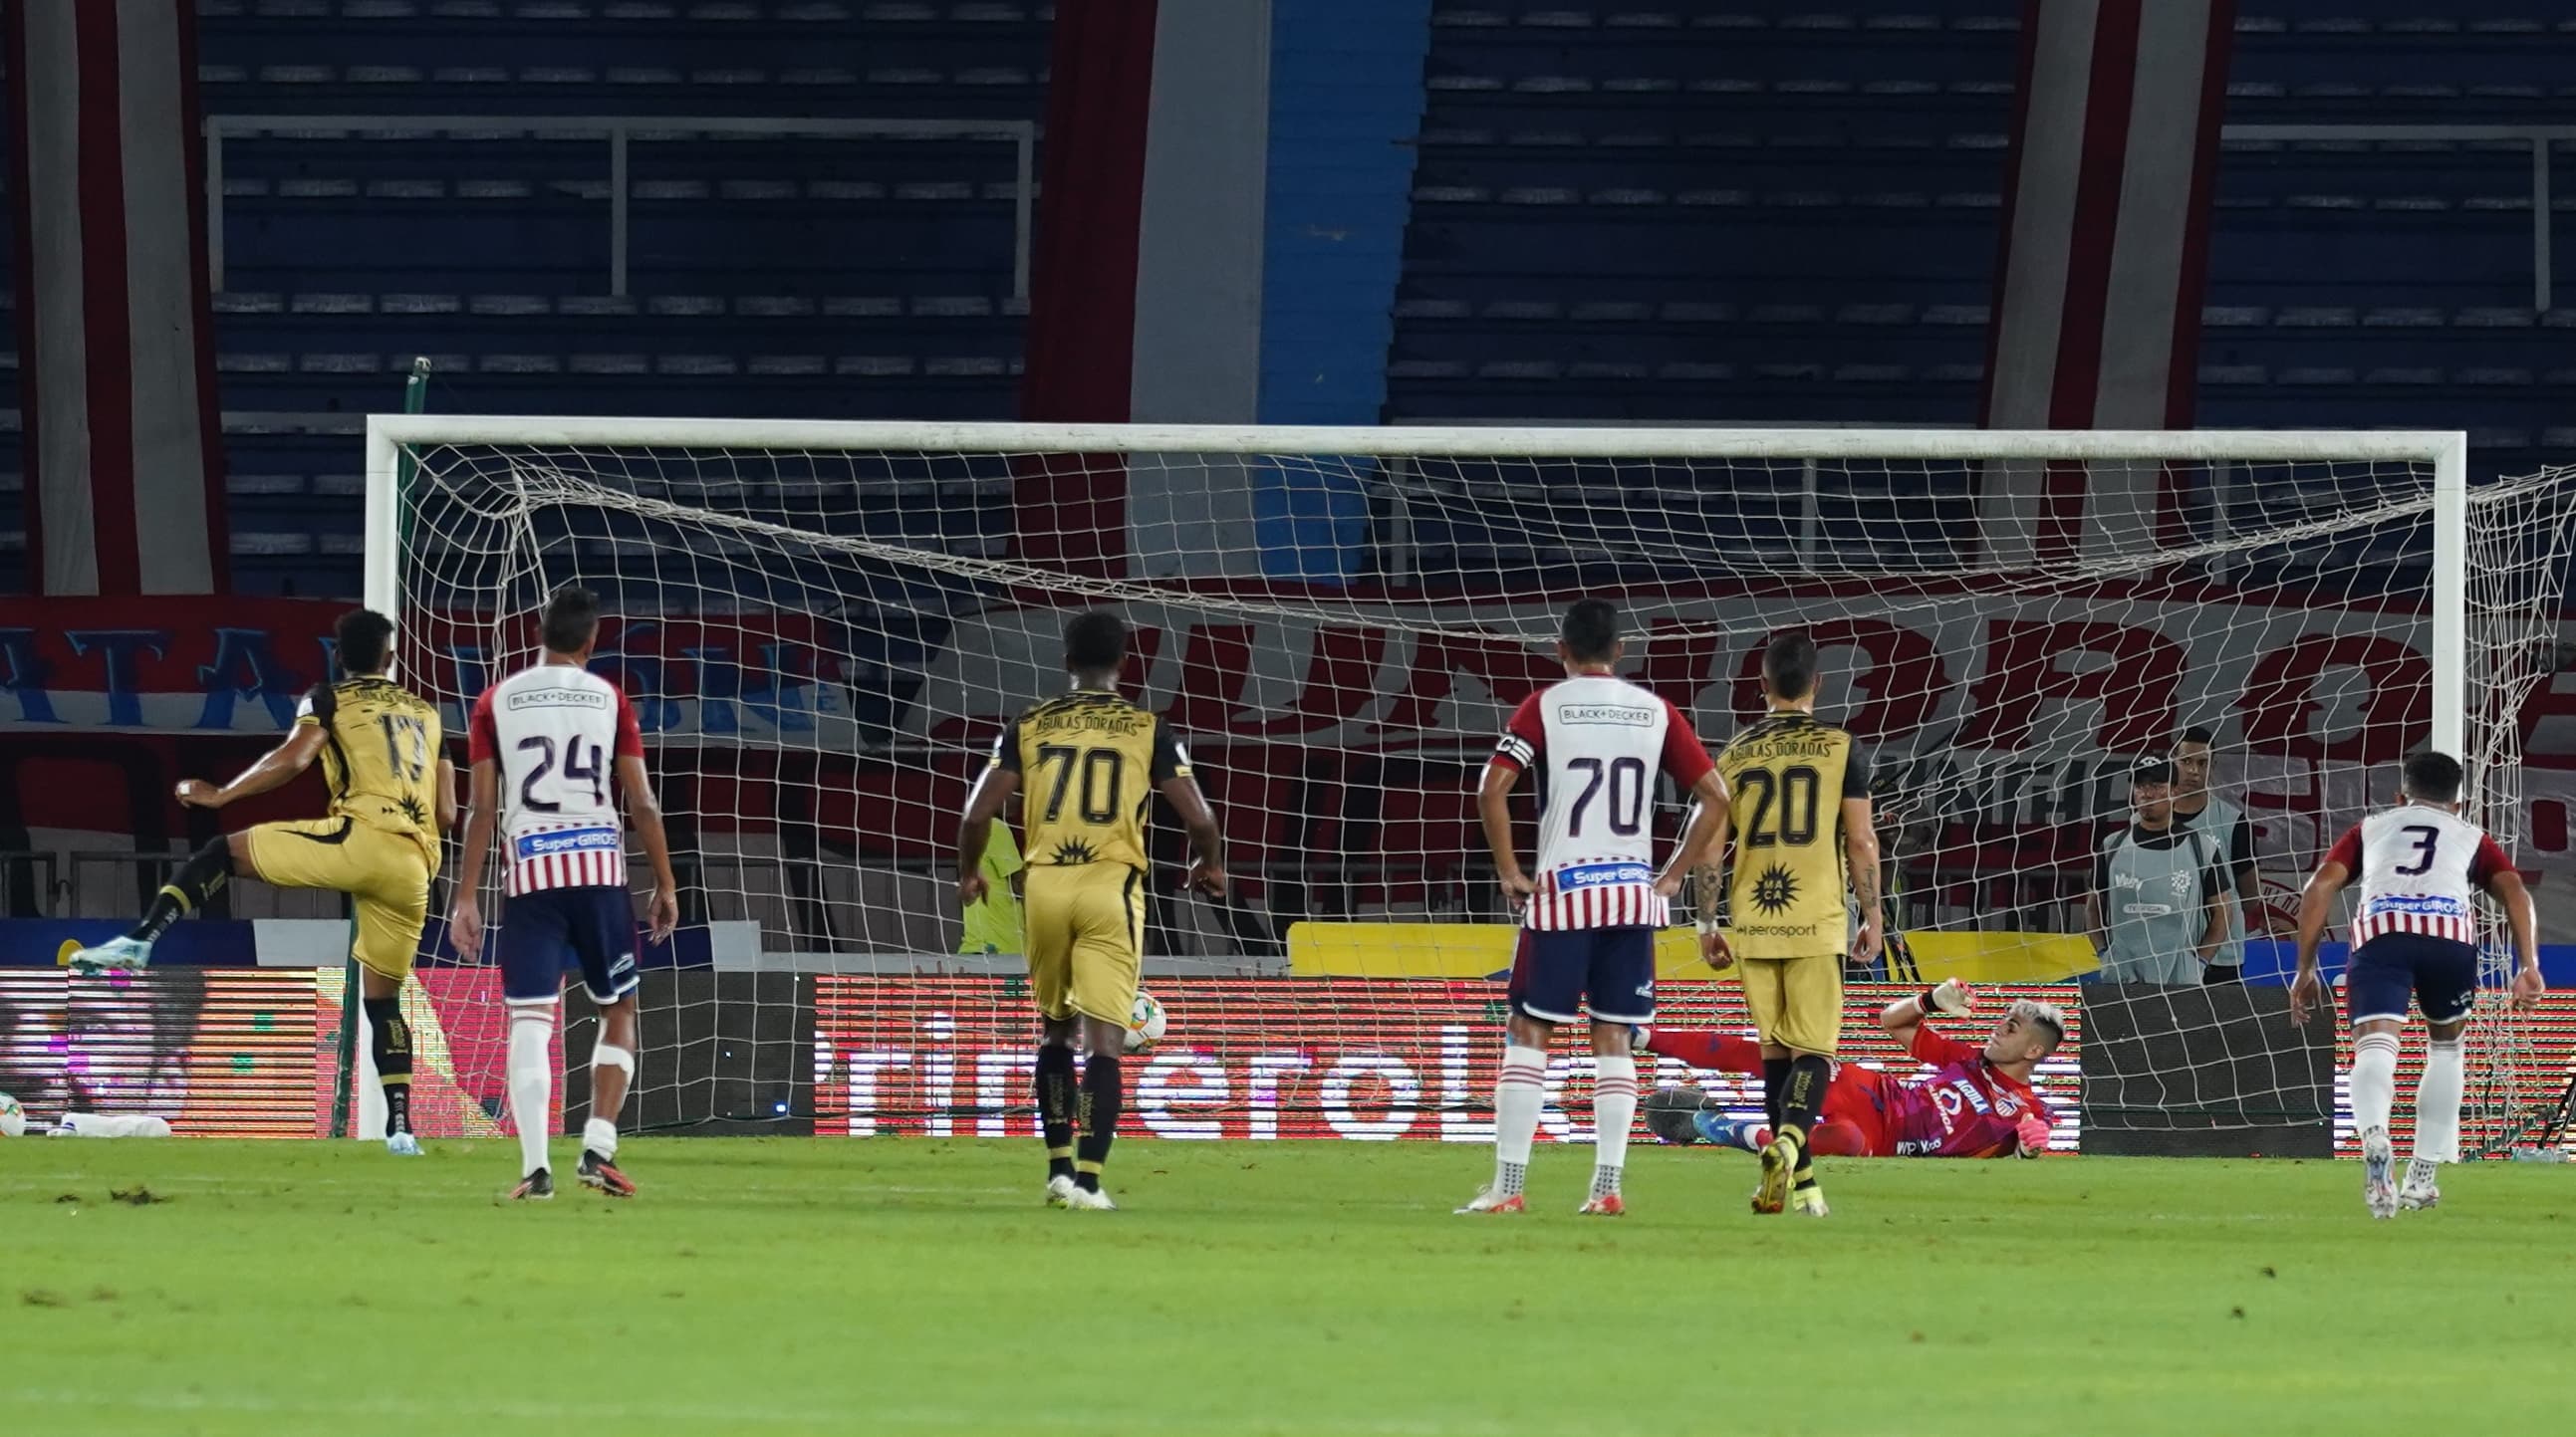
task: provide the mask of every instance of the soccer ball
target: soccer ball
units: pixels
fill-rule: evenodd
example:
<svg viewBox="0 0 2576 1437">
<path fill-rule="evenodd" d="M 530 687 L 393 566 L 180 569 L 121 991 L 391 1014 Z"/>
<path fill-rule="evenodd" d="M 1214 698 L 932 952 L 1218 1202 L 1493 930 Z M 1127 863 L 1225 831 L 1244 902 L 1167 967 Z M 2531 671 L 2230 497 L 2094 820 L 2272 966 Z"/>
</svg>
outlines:
<svg viewBox="0 0 2576 1437">
<path fill-rule="evenodd" d="M 1149 994 L 1139 991 L 1132 1006 L 1124 1046 L 1128 1053 L 1141 1053 L 1160 1040 L 1166 1031 L 1168 1019 L 1163 1005 Z"/>
<path fill-rule="evenodd" d="M 27 1127 L 27 1116 L 22 1106 L 14 1097 L 0 1092 L 0 1137 L 19 1137 L 25 1134 Z M 1156 1027 L 1159 1032 L 1161 1020 L 1158 1009 L 1156 1016 Z"/>
</svg>

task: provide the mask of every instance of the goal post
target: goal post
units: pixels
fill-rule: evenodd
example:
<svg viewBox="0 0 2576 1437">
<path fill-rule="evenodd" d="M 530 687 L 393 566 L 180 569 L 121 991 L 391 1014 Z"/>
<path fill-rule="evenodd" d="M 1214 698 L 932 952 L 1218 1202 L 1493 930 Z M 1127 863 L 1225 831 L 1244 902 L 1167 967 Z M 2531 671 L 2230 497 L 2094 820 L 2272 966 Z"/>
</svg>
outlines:
<svg viewBox="0 0 2576 1437">
<path fill-rule="evenodd" d="M 1849 702 L 1880 767 L 1915 949 L 1990 975 L 2063 979 L 2093 849 L 2124 809 L 2123 764 L 2197 724 L 2221 729 L 2218 795 L 2266 820 L 2262 877 L 2274 900 L 2408 744 L 2429 743 L 2469 762 L 2478 816 L 2510 841 L 2519 757 L 2513 718 L 2558 601 L 2567 475 L 2472 485 L 2461 432 L 2143 431 L 1076 425 L 433 415 L 372 415 L 368 427 L 365 600 L 450 652 L 419 679 L 457 722 L 474 689 L 527 657 L 527 617 L 551 585 L 576 578 L 607 590 L 609 612 L 656 620 L 659 648 L 621 655 L 622 678 L 663 721 L 679 827 L 703 846 L 685 877 L 692 913 L 756 925 L 769 956 L 896 1013 L 817 1036 L 820 1109 L 861 1131 L 854 1103 L 913 1131 L 1019 1131 L 1025 1117 L 1004 1046 L 933 1052 L 976 1024 L 966 988 L 868 977 L 915 967 L 1007 981 L 1008 963 L 960 960 L 938 832 L 1003 716 L 1046 691 L 1059 617 L 1091 603 L 1122 607 L 1141 636 L 1132 678 L 1191 741 L 1238 856 L 1244 893 L 1222 908 L 1157 897 L 1148 985 L 1194 976 L 1160 1065 L 1204 1039 L 1209 1072 L 1175 1067 L 1170 1105 L 1230 1134 L 1297 1098 L 1357 1085 L 1375 1102 L 1457 1116 L 1455 1084 L 1414 1092 L 1383 1067 L 1254 1070 L 1263 995 L 1216 982 L 1316 977 L 1329 1002 L 1362 1002 L 1334 984 L 1421 980 L 1365 1002 L 1404 1004 L 1489 972 L 1500 920 L 1464 797 L 1510 698 L 1544 675 L 1555 610 L 1580 592 L 1621 600 L 1642 679 L 1690 709 L 1714 746 L 1744 708 L 1747 656 L 1775 629 L 1814 627 L 1840 663 L 1825 709 Z M 2287 1048 L 2252 1078 L 2184 1043 L 2164 1067 L 2117 1075 L 2184 1126 L 2252 1120 L 2209 1095 L 2234 1083 L 2295 1087 Z M 2498 1016 L 2481 1056 L 2499 1123 L 2547 1060 Z M 1733 1011 L 1696 985 L 1676 1010 L 1716 1021 Z M 639 1092 L 707 1077 L 648 1071 Z"/>
</svg>

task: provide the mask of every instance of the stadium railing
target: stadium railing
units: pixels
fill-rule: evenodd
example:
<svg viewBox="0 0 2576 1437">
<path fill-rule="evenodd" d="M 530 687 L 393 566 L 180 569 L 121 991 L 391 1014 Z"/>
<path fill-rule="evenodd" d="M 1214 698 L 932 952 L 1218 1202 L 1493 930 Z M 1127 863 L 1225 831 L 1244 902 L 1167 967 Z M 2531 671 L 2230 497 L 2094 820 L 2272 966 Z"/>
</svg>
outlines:
<svg viewBox="0 0 2576 1437">
<path fill-rule="evenodd" d="M 597 135 L 605 142 L 608 179 L 609 293 L 627 295 L 631 222 L 630 149 L 637 143 L 701 137 L 860 139 L 987 139 L 1014 146 L 1013 297 L 1028 295 L 1034 193 L 1036 125 L 1031 121 L 837 118 L 813 120 L 746 116 L 593 116 L 335 115 L 234 114 L 205 117 L 209 287 L 225 288 L 225 154 L 227 142 L 267 136 L 364 142 L 423 133 L 482 136 L 539 135 L 554 138 Z"/>
</svg>

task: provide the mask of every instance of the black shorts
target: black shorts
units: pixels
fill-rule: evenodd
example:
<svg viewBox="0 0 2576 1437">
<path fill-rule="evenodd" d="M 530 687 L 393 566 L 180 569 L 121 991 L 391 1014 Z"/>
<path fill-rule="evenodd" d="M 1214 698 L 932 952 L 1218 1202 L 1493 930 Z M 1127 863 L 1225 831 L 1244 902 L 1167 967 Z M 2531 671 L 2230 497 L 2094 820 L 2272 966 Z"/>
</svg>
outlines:
<svg viewBox="0 0 2576 1437">
<path fill-rule="evenodd" d="M 559 997 L 564 973 L 578 970 L 593 1001 L 607 1004 L 634 991 L 641 984 L 637 966 L 637 934 L 630 893 L 622 884 L 544 889 L 509 897 L 494 943 L 507 1003 L 553 1002 Z"/>
<path fill-rule="evenodd" d="M 2417 934 L 2384 933 L 2370 939 L 2353 955 L 2345 980 L 2345 1002 L 2348 1024 L 2384 1019 L 2402 1022 L 2408 1015 L 2410 993 L 2429 1024 L 2447 1024 L 2466 1018 L 2473 1007 L 2477 989 L 2477 954 L 2472 944 Z"/>
<path fill-rule="evenodd" d="M 1640 926 L 1548 931 L 1525 929 L 1520 935 L 1508 988 L 1513 1011 L 1551 1024 L 1576 1022 L 1589 1002 L 1590 1016 L 1597 1022 L 1647 1024 L 1655 1017 L 1654 952 L 1656 929 Z"/>
</svg>

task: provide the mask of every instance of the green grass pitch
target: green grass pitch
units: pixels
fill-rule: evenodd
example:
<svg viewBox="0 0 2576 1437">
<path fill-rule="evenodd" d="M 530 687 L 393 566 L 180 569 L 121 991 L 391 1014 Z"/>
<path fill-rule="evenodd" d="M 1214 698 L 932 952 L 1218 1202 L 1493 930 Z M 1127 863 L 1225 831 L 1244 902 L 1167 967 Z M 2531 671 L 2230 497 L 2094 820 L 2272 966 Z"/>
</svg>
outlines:
<svg viewBox="0 0 2576 1437">
<path fill-rule="evenodd" d="M 0 1429 L 24 1433 L 449 1434 L 580 1425 L 621 1434 L 1513 1434 L 2250 1434 L 2337 1433 L 2412 1419 L 2479 1436 L 2570 1431 L 2566 1377 L 2576 1362 L 2576 1172 L 2500 1163 L 2447 1171 L 2444 1207 L 2375 1225 L 2362 1213 L 2353 1163 L 2080 1160 L 1831 1164 L 1829 1221 L 1750 1216 L 1751 1160 L 1734 1154 L 1640 1147 L 1625 1220 L 1576 1219 L 1589 1151 L 1541 1147 L 1532 1213 L 1514 1220 L 1450 1216 L 1488 1170 L 1485 1148 L 1428 1145 L 1123 1143 L 1111 1164 L 1117 1215 L 1043 1210 L 1033 1143 L 794 1140 L 638 1140 L 623 1155 L 645 1191 L 625 1204 L 572 1188 L 551 1204 L 508 1205 L 515 1147 L 441 1142 L 412 1162 L 358 1144 L 0 1141 Z"/>
</svg>

